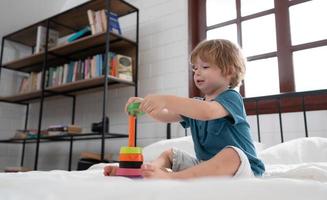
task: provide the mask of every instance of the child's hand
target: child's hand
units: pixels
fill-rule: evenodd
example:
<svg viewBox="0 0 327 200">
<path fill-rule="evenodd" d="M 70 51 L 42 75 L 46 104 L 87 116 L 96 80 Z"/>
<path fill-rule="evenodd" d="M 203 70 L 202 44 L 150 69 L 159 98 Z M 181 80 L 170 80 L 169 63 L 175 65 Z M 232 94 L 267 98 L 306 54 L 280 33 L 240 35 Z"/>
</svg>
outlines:
<svg viewBox="0 0 327 200">
<path fill-rule="evenodd" d="M 134 102 L 142 102 L 143 100 L 143 98 L 139 97 L 130 97 L 127 102 L 125 106 L 125 112 L 129 112 L 127 110 L 128 105 Z"/>
<path fill-rule="evenodd" d="M 117 166 L 113 166 L 109 165 L 105 167 L 104 166 L 104 171 L 103 172 L 104 176 L 115 176 L 116 175 L 116 171 L 118 167 Z"/>
<path fill-rule="evenodd" d="M 166 105 L 166 101 L 165 96 L 159 95 L 147 95 L 143 100 L 140 105 L 140 109 L 144 112 L 145 112 L 151 115 L 154 115 L 158 113 L 163 109 L 164 109 Z"/>
</svg>

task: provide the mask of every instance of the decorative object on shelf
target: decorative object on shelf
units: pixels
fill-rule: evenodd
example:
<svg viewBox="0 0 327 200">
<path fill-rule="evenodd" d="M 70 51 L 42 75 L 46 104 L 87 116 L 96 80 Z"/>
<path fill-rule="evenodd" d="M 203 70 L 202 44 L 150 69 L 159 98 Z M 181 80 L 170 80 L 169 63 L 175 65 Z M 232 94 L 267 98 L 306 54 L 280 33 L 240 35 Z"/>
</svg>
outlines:
<svg viewBox="0 0 327 200">
<path fill-rule="evenodd" d="M 83 37 L 87 36 L 91 34 L 91 28 L 88 26 L 82 29 L 70 36 L 67 40 L 67 42 L 72 42 Z"/>
<path fill-rule="evenodd" d="M 91 131 L 97 133 L 101 133 L 103 129 L 103 122 L 102 121 L 98 122 L 92 123 L 91 127 Z M 106 116 L 105 121 L 106 127 L 105 132 L 108 133 L 109 118 L 107 117 Z"/>
</svg>

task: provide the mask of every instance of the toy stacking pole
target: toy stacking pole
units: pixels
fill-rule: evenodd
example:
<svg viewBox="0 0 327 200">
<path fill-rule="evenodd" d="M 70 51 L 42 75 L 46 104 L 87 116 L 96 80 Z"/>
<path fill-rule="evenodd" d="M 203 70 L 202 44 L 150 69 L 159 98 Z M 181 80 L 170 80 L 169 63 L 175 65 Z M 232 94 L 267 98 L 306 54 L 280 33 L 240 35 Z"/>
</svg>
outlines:
<svg viewBox="0 0 327 200">
<path fill-rule="evenodd" d="M 133 178 L 142 178 L 141 169 L 140 169 L 143 162 L 142 148 L 138 147 L 135 146 L 135 132 L 136 116 L 140 116 L 145 114 L 141 112 L 139 108 L 140 104 L 135 102 L 130 104 L 127 109 L 129 114 L 128 121 L 128 147 L 124 146 L 120 148 L 119 163 L 119 168 L 117 168 L 116 175 L 119 176 L 123 176 Z"/>
<path fill-rule="evenodd" d="M 132 115 L 129 115 L 129 131 L 128 146 L 131 147 L 135 147 L 135 125 L 136 117 Z"/>
</svg>

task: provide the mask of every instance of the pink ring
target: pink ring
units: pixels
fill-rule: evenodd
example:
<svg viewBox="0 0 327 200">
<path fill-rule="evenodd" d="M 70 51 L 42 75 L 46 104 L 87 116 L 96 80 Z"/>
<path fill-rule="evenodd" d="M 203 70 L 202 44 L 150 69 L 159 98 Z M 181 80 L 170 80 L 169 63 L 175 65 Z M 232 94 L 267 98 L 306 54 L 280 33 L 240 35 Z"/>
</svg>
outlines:
<svg viewBox="0 0 327 200">
<path fill-rule="evenodd" d="M 131 168 L 118 168 L 116 172 L 116 176 L 142 176 L 141 173 L 141 169 Z"/>
</svg>

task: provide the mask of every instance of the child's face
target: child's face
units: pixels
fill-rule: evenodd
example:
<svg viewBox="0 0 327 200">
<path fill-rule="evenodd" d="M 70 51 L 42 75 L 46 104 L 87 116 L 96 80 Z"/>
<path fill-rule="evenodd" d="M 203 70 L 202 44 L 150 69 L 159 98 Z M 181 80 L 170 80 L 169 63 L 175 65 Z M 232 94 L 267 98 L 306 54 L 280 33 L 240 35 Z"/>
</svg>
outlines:
<svg viewBox="0 0 327 200">
<path fill-rule="evenodd" d="M 230 77 L 226 77 L 222 75 L 221 70 L 218 66 L 202 61 L 199 57 L 197 57 L 195 62 L 192 67 L 193 67 L 194 76 L 193 76 L 195 84 L 199 90 L 200 89 L 204 94 L 210 94 L 214 93 L 218 91 L 227 89 L 229 86 L 230 81 Z"/>
</svg>

